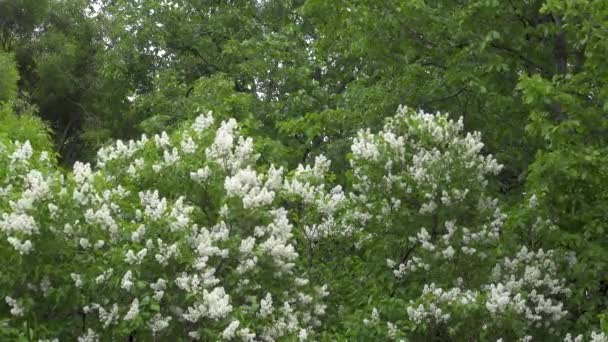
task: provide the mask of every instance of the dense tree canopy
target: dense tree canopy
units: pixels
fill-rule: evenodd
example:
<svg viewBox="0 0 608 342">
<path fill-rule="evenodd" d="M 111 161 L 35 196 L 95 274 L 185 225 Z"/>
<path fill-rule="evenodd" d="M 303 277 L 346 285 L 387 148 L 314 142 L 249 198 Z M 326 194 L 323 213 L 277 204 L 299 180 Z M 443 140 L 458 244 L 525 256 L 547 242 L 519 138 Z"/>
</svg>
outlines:
<svg viewBox="0 0 608 342">
<path fill-rule="evenodd" d="M 195 340 L 446 341 L 608 341 L 608 64 L 608 2 L 595 0 L 462 1 L 446 0 L 265 0 L 0 0 L 0 340 Z"/>
</svg>

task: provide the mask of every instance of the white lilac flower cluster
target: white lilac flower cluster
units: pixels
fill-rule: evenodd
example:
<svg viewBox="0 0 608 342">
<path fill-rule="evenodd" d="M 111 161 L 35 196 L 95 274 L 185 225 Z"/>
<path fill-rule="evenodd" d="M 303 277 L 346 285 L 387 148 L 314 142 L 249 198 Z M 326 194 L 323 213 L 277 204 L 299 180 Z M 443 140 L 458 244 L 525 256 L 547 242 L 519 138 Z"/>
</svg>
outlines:
<svg viewBox="0 0 608 342">
<path fill-rule="evenodd" d="M 488 297 L 485 306 L 491 315 L 499 315 L 509 312 L 514 312 L 523 317 L 528 324 L 538 328 L 542 327 L 546 328 L 566 317 L 567 313 L 562 302 L 562 298 L 567 298 L 571 293 L 570 289 L 566 287 L 564 279 L 558 276 L 559 271 L 553 251 L 544 252 L 542 249 L 535 252 L 529 250 L 523 246 L 520 251 L 512 258 L 506 258 L 496 265 L 492 273 L 492 283 L 486 286 Z"/>
<path fill-rule="evenodd" d="M 342 210 L 347 206 L 348 200 L 341 186 L 337 185 L 328 190 L 325 177 L 329 170 L 331 163 L 325 156 L 321 155 L 316 157 L 312 166 L 308 165 L 299 165 L 290 179 L 286 179 L 282 188 L 284 194 L 291 198 L 295 198 L 306 206 L 315 208 L 315 212 L 310 212 L 310 215 L 303 217 L 303 232 L 308 241 L 312 244 L 320 239 L 337 234 L 342 235 L 348 235 L 354 230 L 342 214 Z"/>
<path fill-rule="evenodd" d="M 524 247 L 512 258 L 505 258 L 501 262 L 497 263 L 490 277 L 485 280 L 490 283 L 481 285 L 474 289 L 464 290 L 461 277 L 456 282 L 458 286 L 450 288 L 446 290 L 438 287 L 433 283 L 425 285 L 418 301 L 411 301 L 407 309 L 408 319 L 416 324 L 450 324 L 451 312 L 464 312 L 458 308 L 469 306 L 472 311 L 481 309 L 484 316 L 493 318 L 484 325 L 484 329 L 488 329 L 488 325 L 496 324 L 499 328 L 503 323 L 502 319 L 511 319 L 515 317 L 528 325 L 530 329 L 543 329 L 557 335 L 557 325 L 568 316 L 561 298 L 570 296 L 570 291 L 565 285 L 565 280 L 558 276 L 559 270 L 552 251 L 547 252 L 541 251 L 531 252 Z"/>
<path fill-rule="evenodd" d="M 450 320 L 452 308 L 460 305 L 463 306 L 476 302 L 478 297 L 479 293 L 468 290 L 463 290 L 457 287 L 451 288 L 448 291 L 438 287 L 433 283 L 429 285 L 425 284 L 420 298 L 422 299 L 417 305 L 412 301 L 406 310 L 410 320 L 418 324 L 425 322 L 437 324 L 440 323 L 446 323 Z"/>
<path fill-rule="evenodd" d="M 586 340 L 585 340 L 583 335 L 581 334 L 578 335 L 574 337 L 569 333 L 566 335 L 563 341 L 566 342 L 582 342 L 587 341 L 592 342 L 608 342 L 608 335 L 604 332 L 600 332 L 592 331 L 589 336 L 590 337 Z"/>
<path fill-rule="evenodd" d="M 54 172 L 45 172 L 50 169 L 48 159 L 45 155 L 39 153 L 38 158 L 34 158 L 34 152 L 30 143 L 26 141 L 25 143 L 15 142 L 11 152 L 9 147 L 0 145 L 0 149 L 3 153 L 3 157 L 0 161 L 0 167 L 11 171 L 0 182 L 0 191 L 3 195 L 3 200 L 7 206 L 6 210 L 0 213 L 0 232 L 5 236 L 8 243 L 13 249 L 21 255 L 28 255 L 34 247 L 34 238 L 41 232 L 36 217 L 39 213 L 39 207 L 44 206 L 51 216 L 56 214 L 57 208 L 52 202 L 53 193 L 51 189 L 54 183 L 60 181 L 59 175 Z M 41 169 L 34 168 L 39 166 Z"/>
<path fill-rule="evenodd" d="M 419 111 L 415 112 L 402 107 L 394 117 L 388 119 L 382 131 L 376 134 L 366 131 L 359 132 L 351 147 L 355 193 L 348 197 L 355 203 L 354 216 L 360 218 L 359 226 L 371 242 L 377 231 L 372 227 L 380 227 L 383 234 L 376 237 L 382 239 L 386 233 L 398 235 L 395 253 L 399 259 L 389 259 L 387 263 L 397 278 L 405 279 L 412 273 L 420 271 L 427 272 L 439 265 L 444 268 L 459 262 L 468 263 L 475 259 L 486 259 L 490 248 L 496 245 L 506 216 L 501 212 L 497 200 L 487 195 L 487 176 L 497 174 L 502 168 L 492 156 L 481 155 L 482 145 L 480 133 L 464 134 L 462 120 L 455 121 L 443 114 L 430 114 Z M 403 225 L 403 221 L 416 222 L 417 226 Z"/>
<path fill-rule="evenodd" d="M 306 187 L 304 172 L 322 180 L 330 163 L 321 156 L 312 168 L 301 166 L 289 180 L 284 178 L 284 169 L 272 166 L 266 171 L 257 170 L 252 138 L 241 137 L 236 120 L 223 121 L 215 132 L 213 116 L 206 114 L 196 118 L 190 127 L 171 135 L 164 133 L 124 143 L 119 141 L 99 151 L 96 167 L 82 163 L 75 163 L 73 174 L 66 179 L 44 169 L 34 169 L 40 163 L 32 161 L 36 153 L 27 142 L 13 145 L 13 152 L 5 157 L 6 168 L 13 171 L 2 185 L 2 190 L 11 196 L 0 216 L 0 231 L 18 255 L 32 255 L 35 268 L 58 257 L 53 249 L 36 249 L 44 234 L 44 242 L 66 246 L 71 260 L 65 267 L 69 276 L 62 279 L 61 264 L 35 282 L 68 287 L 82 307 L 73 309 L 86 317 L 79 341 L 94 341 L 111 336 L 127 327 L 142 336 L 159 336 L 185 333 L 192 339 L 207 340 L 201 333 L 215 328 L 214 336 L 247 341 L 270 341 L 290 337 L 305 341 L 319 327 L 326 308 L 322 301 L 328 294 L 326 287 L 315 287 L 295 267 L 299 256 L 295 247 L 294 230 L 303 228 L 294 226 L 287 209 L 278 205 L 278 197 L 286 198 L 293 194 L 295 181 Z M 314 198 L 306 202 L 311 211 L 324 213 L 324 219 L 329 222 L 344 198 L 340 187 L 327 192 L 317 181 L 315 190 L 307 190 Z M 44 310 L 36 300 L 31 308 L 22 306 L 22 299 L 9 296 L 20 287 L 16 282 L 14 289 L 3 289 L 13 318 L 23 317 L 30 310 Z M 22 297 L 37 298 L 36 286 L 28 293 L 18 292 Z M 261 309 L 255 309 L 254 303 L 262 303 Z M 27 277 L 39 277 L 35 271 Z"/>
</svg>

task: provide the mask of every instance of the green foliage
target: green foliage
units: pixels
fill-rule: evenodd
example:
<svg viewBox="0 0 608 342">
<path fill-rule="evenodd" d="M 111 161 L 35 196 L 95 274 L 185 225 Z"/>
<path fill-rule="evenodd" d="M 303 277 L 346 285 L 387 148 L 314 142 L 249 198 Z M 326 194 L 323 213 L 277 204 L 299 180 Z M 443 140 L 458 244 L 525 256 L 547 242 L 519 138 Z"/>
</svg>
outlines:
<svg viewBox="0 0 608 342">
<path fill-rule="evenodd" d="M 23 141 L 29 140 L 34 148 L 44 151 L 50 152 L 54 150 L 52 141 L 50 136 L 51 131 L 47 125 L 38 117 L 31 113 L 24 113 L 18 116 L 13 113 L 11 106 L 7 105 L 0 105 L 0 122 L 3 122 L 0 126 L 0 138 L 5 143 L 12 140 Z"/>
<path fill-rule="evenodd" d="M 7 50 L 13 48 L 15 44 L 18 44 L 20 39 L 25 39 L 36 27 L 42 21 L 48 10 L 49 0 L 0 0 L 0 49 Z"/>
<path fill-rule="evenodd" d="M 19 75 L 17 69 L 16 64 L 12 55 L 0 51 L 0 103 L 9 101 L 15 98 L 17 91 L 17 83 L 19 79 Z"/>
</svg>

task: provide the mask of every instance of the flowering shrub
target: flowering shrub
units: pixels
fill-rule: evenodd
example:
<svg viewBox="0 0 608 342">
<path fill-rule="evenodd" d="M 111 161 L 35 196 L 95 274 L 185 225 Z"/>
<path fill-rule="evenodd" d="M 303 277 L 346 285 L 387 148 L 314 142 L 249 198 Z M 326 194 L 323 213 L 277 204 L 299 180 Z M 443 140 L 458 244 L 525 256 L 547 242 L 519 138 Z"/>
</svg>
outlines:
<svg viewBox="0 0 608 342">
<path fill-rule="evenodd" d="M 120 141 L 99 150 L 95 166 L 77 162 L 70 173 L 62 173 L 50 153 L 33 149 L 29 141 L 0 144 L 0 296 L 0 336 L 4 340 L 68 340 L 89 341 L 122 339 L 159 340 L 174 338 L 205 341 L 226 340 L 259 341 L 357 338 L 367 340 L 522 340 L 607 341 L 604 332 L 572 333 L 568 301 L 573 292 L 562 272 L 577 262 L 573 255 L 537 248 L 535 243 L 518 245 L 510 235 L 524 233 L 510 228 L 496 198 L 492 196 L 491 177 L 502 169 L 493 156 L 483 156 L 480 133 L 463 133 L 463 122 L 403 108 L 376 134 L 363 130 L 353 139 L 349 188 L 332 184 L 329 159 L 318 155 L 312 164 L 287 171 L 282 167 L 259 165 L 252 138 L 242 136 L 234 119 L 216 123 L 210 114 L 202 115 L 170 135 L 166 133 L 127 142 Z M 537 219 L 528 231 L 539 236 L 554 230 L 550 221 Z"/>
<path fill-rule="evenodd" d="M 144 340 L 166 336 L 187 336 L 193 340 L 237 339 L 246 341 L 269 340 L 290 336 L 304 341 L 318 327 L 325 310 L 322 300 L 328 293 L 326 287 L 315 287 L 297 267 L 299 255 L 294 244 L 294 224 L 290 221 L 288 210 L 280 205 L 281 198 L 294 192 L 300 170 L 293 179 L 285 179 L 283 169 L 271 166 L 265 171 L 256 170 L 252 139 L 240 136 L 235 120 L 223 121 L 216 130 L 211 115 L 201 115 L 189 126 L 170 136 L 166 133 L 126 143 L 120 141 L 99 151 L 96 168 L 77 162 L 72 174 L 64 178 L 49 162 L 44 153 L 34 152 L 27 142 L 3 147 L 8 150 L 2 160 L 3 192 L 1 229 L 3 234 L 2 293 L 9 310 L 2 310 L 5 324 L 16 332 L 23 327 L 36 338 L 56 338 L 85 341 L 133 336 Z M 326 170 L 315 165 L 315 176 Z"/>
<path fill-rule="evenodd" d="M 401 108 L 395 116 L 388 119 L 382 131 L 376 134 L 361 130 L 352 145 L 353 192 L 350 196 L 354 209 L 348 214 L 357 219 L 356 246 L 363 251 L 363 261 L 371 271 L 384 268 L 392 274 L 392 279 L 379 275 L 373 287 L 377 292 L 364 308 L 367 331 L 357 330 L 356 334 L 395 339 L 405 337 L 413 339 L 447 340 L 507 339 L 558 338 L 565 328 L 563 322 L 569 316 L 563 302 L 572 293 L 559 273 L 565 263 L 551 251 L 521 249 L 510 256 L 509 241 L 503 237 L 506 216 L 490 193 L 489 177 L 498 174 L 502 168 L 493 157 L 482 155 L 483 144 L 479 132 L 463 134 L 463 120 L 454 121 L 441 114 L 434 115 Z"/>
<path fill-rule="evenodd" d="M 385 260 L 397 279 L 409 279 L 418 271 L 429 272 L 432 262 L 443 268 L 431 270 L 448 279 L 454 279 L 455 272 L 467 273 L 467 267 L 476 266 L 474 261 L 489 258 L 487 247 L 496 244 L 505 217 L 498 207 L 497 200 L 489 196 L 487 188 L 487 175 L 497 174 L 502 167 L 490 156 L 483 157 L 480 153 L 483 146 L 478 133 L 462 135 L 462 121 L 454 122 L 445 115 L 434 115 L 421 112 L 412 113 L 403 107 L 396 116 L 388 120 L 382 132 L 375 134 L 364 131 L 359 132 L 352 145 L 353 188 L 355 192 L 353 196 L 364 234 L 363 239 L 391 236 L 389 248 L 384 247 L 389 253 L 394 252 L 397 258 Z"/>
</svg>

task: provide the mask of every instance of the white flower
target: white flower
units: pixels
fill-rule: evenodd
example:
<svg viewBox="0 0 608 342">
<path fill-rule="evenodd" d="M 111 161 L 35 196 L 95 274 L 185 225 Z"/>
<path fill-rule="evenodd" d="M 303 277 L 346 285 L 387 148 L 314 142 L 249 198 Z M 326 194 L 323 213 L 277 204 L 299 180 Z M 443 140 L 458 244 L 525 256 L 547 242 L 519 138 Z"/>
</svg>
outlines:
<svg viewBox="0 0 608 342">
<path fill-rule="evenodd" d="M 15 145 L 16 148 L 10 158 L 12 164 L 26 163 L 30 159 L 33 154 L 33 150 L 29 140 L 22 144 L 16 140 Z"/>
<path fill-rule="evenodd" d="M 591 338 L 590 342 L 608 342 L 608 336 L 603 332 L 595 333 L 597 332 L 593 331 L 591 333 Z"/>
<path fill-rule="evenodd" d="M 193 139 L 189 136 L 185 135 L 187 136 L 184 136 L 181 142 L 181 146 L 182 150 L 185 154 L 191 154 L 195 152 L 196 152 L 197 146 Z"/>
<path fill-rule="evenodd" d="M 121 281 L 121 288 L 126 290 L 129 291 L 131 291 L 130 290 L 134 284 L 132 280 L 132 271 L 130 270 L 128 270 L 124 275 Z"/>
<path fill-rule="evenodd" d="M 429 201 L 431 202 L 425 203 L 420 207 L 419 213 L 422 214 L 428 214 L 432 213 L 436 210 L 438 206 L 437 205 L 434 201 Z"/>
<path fill-rule="evenodd" d="M 306 329 L 300 329 L 298 336 L 299 341 L 306 341 L 308 338 L 308 333 Z"/>
<path fill-rule="evenodd" d="M 146 227 L 142 224 L 131 234 L 131 241 L 136 242 L 140 242 L 143 238 L 145 235 L 146 231 Z"/>
<path fill-rule="evenodd" d="M 372 321 L 379 321 L 380 317 L 379 316 L 379 311 L 374 307 L 372 311 L 371 317 Z"/>
<path fill-rule="evenodd" d="M 96 284 L 101 284 L 108 280 L 112 275 L 113 274 L 113 270 L 114 269 L 110 268 L 109 269 L 105 271 L 95 279 Z"/>
<path fill-rule="evenodd" d="M 147 248 L 144 248 L 141 250 L 136 254 L 132 250 L 128 250 L 125 256 L 125 260 L 128 264 L 132 265 L 134 264 L 138 265 L 142 263 L 147 253 Z"/>
<path fill-rule="evenodd" d="M 259 315 L 262 317 L 266 317 L 272 314 L 273 310 L 273 306 L 272 297 L 270 293 L 267 293 L 265 298 L 262 299 L 260 303 L 260 308 Z"/>
<path fill-rule="evenodd" d="M 90 243 L 88 239 L 84 238 L 81 238 L 79 241 L 80 246 L 84 249 L 88 249 L 90 247 Z"/>
<path fill-rule="evenodd" d="M 109 311 L 105 310 L 102 306 L 98 304 L 94 304 L 92 305 L 93 309 L 94 309 L 98 310 L 99 318 L 99 320 L 104 324 L 102 325 L 104 329 L 116 322 L 119 316 L 119 310 L 118 306 L 115 302 L 112 307 Z"/>
<path fill-rule="evenodd" d="M 378 148 L 375 142 L 375 136 L 368 131 L 359 131 L 351 146 L 351 151 L 353 152 L 353 156 L 358 159 L 369 160 L 377 160 L 380 155 Z"/>
<path fill-rule="evenodd" d="M 8 236 L 7 241 L 18 253 L 22 255 L 26 255 L 30 253 L 33 247 L 33 246 L 30 240 L 27 240 L 23 242 L 19 239 L 14 237 L 9 237 Z"/>
<path fill-rule="evenodd" d="M 389 337 L 392 338 L 396 338 L 397 332 L 397 328 L 395 324 L 391 322 L 387 322 L 388 334 Z"/>
<path fill-rule="evenodd" d="M 490 286 L 490 295 L 486 303 L 486 307 L 490 312 L 494 314 L 504 312 L 511 301 L 511 294 L 507 288 L 502 284 L 500 283 L 496 285 L 492 284 Z"/>
<path fill-rule="evenodd" d="M 455 254 L 455 250 L 454 249 L 451 245 L 446 248 L 446 249 L 442 251 L 442 255 L 445 256 L 443 257 L 449 260 L 452 259 Z"/>
<path fill-rule="evenodd" d="M 203 293 L 203 298 L 206 300 L 208 308 L 207 316 L 212 319 L 217 319 L 225 317 L 228 313 L 232 311 L 232 307 L 230 304 L 230 296 L 226 294 L 223 287 L 215 287 L 209 294 L 205 289 Z"/>
<path fill-rule="evenodd" d="M 200 184 L 204 183 L 209 177 L 211 174 L 211 170 L 207 165 L 206 167 L 198 169 L 197 171 L 193 172 L 190 173 L 190 178 L 194 181 Z"/>
<path fill-rule="evenodd" d="M 9 296 L 5 296 L 5 301 L 11 308 L 10 312 L 12 316 L 18 317 L 22 317 L 24 314 L 24 307 L 19 304 L 16 300 Z"/>
<path fill-rule="evenodd" d="M 169 325 L 173 317 L 169 316 L 164 317 L 160 314 L 156 314 L 148 323 L 148 326 L 154 334 L 167 328 Z"/>
<path fill-rule="evenodd" d="M 228 121 L 223 121 L 221 124 L 219 129 L 217 130 L 215 139 L 211 147 L 206 152 L 208 156 L 214 159 L 219 159 L 230 155 L 234 140 L 234 131 L 237 126 L 237 122 L 233 118 Z"/>
<path fill-rule="evenodd" d="M 246 208 L 255 208 L 260 206 L 269 204 L 273 201 L 275 193 L 263 186 L 262 177 L 249 167 L 238 170 L 234 176 L 225 178 L 225 189 L 228 196 L 240 197 L 243 201 L 243 206 Z"/>
<path fill-rule="evenodd" d="M 74 282 L 76 288 L 78 288 L 82 287 L 83 283 L 82 278 L 79 274 L 73 273 L 69 274 Z"/>
<path fill-rule="evenodd" d="M 250 332 L 250 329 L 248 328 L 243 328 L 238 331 L 238 335 L 241 336 L 242 341 L 245 342 L 253 342 L 256 336 L 257 335 L 253 332 Z"/>
<path fill-rule="evenodd" d="M 33 217 L 29 215 L 22 213 L 3 213 L 0 222 L 0 230 L 7 234 L 14 233 L 19 233 L 25 235 L 30 235 L 34 234 L 38 232 L 38 228 L 36 223 Z"/>
<path fill-rule="evenodd" d="M 40 289 L 42 292 L 44 297 L 47 297 L 51 288 L 51 283 L 49 278 L 47 277 L 49 276 L 45 276 L 42 280 L 40 284 Z"/>
<path fill-rule="evenodd" d="M 583 342 L 583 336 L 584 335 L 580 334 L 573 339 L 571 334 L 569 333 L 568 332 L 564 339 L 564 342 Z"/>
<path fill-rule="evenodd" d="M 167 283 L 168 282 L 164 279 L 160 278 L 154 283 L 150 284 L 150 288 L 154 290 L 155 292 L 153 296 L 154 300 L 160 301 L 164 295 Z"/>
<path fill-rule="evenodd" d="M 226 327 L 222 333 L 222 337 L 227 340 L 232 339 L 235 335 L 240 323 L 238 320 L 234 320 L 236 321 L 233 321 Z"/>
<path fill-rule="evenodd" d="M 253 237 L 248 237 L 248 238 L 241 240 L 240 248 L 239 248 L 241 253 L 244 254 L 250 254 L 253 249 L 255 245 L 255 238 Z"/>
<path fill-rule="evenodd" d="M 197 117 L 194 121 L 191 127 L 195 132 L 200 134 L 210 126 L 213 124 L 214 120 L 212 115 L 210 111 L 206 114 L 202 114 Z"/>
<path fill-rule="evenodd" d="M 89 328 L 87 331 L 87 333 L 78 337 L 78 342 L 95 342 L 99 341 L 99 336 L 93 330 Z"/>
<path fill-rule="evenodd" d="M 155 143 L 157 148 L 161 148 L 170 147 L 171 145 L 170 139 L 166 132 L 162 131 L 160 137 L 159 135 L 155 135 L 154 137 L 154 141 Z"/>
<path fill-rule="evenodd" d="M 155 220 L 160 219 L 164 214 L 167 209 L 167 201 L 165 198 L 159 199 L 158 189 L 153 191 L 148 191 L 140 192 L 139 195 L 141 204 L 145 207 L 144 212 L 145 215 Z"/>
<path fill-rule="evenodd" d="M 138 316 L 139 312 L 139 301 L 136 297 L 132 302 L 128 312 L 127 313 L 124 317 L 124 320 L 132 320 L 136 318 Z"/>
<path fill-rule="evenodd" d="M 294 281 L 297 286 L 304 286 L 309 284 L 309 280 L 304 278 L 295 278 Z"/>
<path fill-rule="evenodd" d="M 193 306 L 188 307 L 187 312 L 183 314 L 184 319 L 190 322 L 198 322 L 201 317 L 206 317 L 217 320 L 224 317 L 233 310 L 230 304 L 230 297 L 225 292 L 223 287 L 216 287 L 209 293 L 205 288 L 203 291 L 203 301 L 198 303 Z"/>
</svg>

